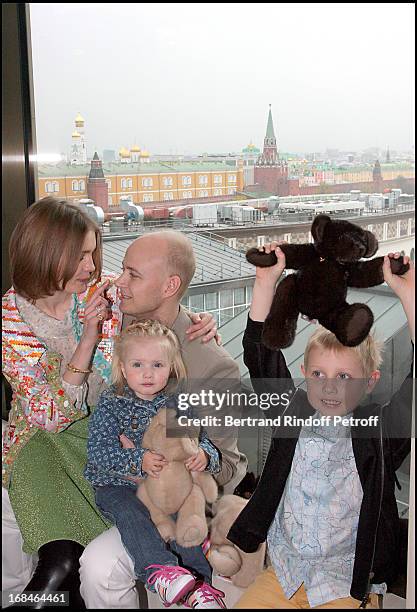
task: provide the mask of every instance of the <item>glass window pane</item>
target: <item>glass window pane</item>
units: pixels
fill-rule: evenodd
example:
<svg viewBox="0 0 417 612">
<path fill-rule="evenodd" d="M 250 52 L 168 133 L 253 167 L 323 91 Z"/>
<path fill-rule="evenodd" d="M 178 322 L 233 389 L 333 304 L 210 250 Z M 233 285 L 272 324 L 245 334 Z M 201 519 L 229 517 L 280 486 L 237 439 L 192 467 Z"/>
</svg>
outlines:
<svg viewBox="0 0 417 612">
<path fill-rule="evenodd" d="M 221 310 L 219 312 L 219 326 L 223 325 L 233 318 L 233 308 L 227 308 L 229 309 Z"/>
<path fill-rule="evenodd" d="M 191 310 L 196 311 L 203 311 L 204 309 L 203 294 L 197 294 L 199 295 L 190 296 L 189 299 L 189 306 Z"/>
<path fill-rule="evenodd" d="M 252 300 L 253 288 L 252 286 L 247 286 L 246 289 L 246 304 L 250 304 Z"/>
<path fill-rule="evenodd" d="M 234 304 L 237 305 L 244 304 L 245 302 L 245 289 L 243 286 L 242 288 L 238 288 L 234 289 Z"/>
<path fill-rule="evenodd" d="M 213 292 L 205 295 L 205 309 L 206 311 L 210 311 L 218 308 L 218 294 L 217 292 Z"/>
<path fill-rule="evenodd" d="M 232 290 L 227 289 L 229 290 L 222 290 L 220 293 L 220 307 L 223 308 L 232 307 L 233 305 L 233 294 Z"/>
</svg>

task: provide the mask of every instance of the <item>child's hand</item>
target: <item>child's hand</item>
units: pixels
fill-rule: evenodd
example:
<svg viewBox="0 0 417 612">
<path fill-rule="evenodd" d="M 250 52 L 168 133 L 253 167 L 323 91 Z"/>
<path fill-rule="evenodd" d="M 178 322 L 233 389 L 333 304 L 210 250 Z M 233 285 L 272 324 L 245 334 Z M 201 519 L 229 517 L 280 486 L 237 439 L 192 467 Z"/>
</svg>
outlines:
<svg viewBox="0 0 417 612">
<path fill-rule="evenodd" d="M 275 265 L 268 267 L 256 267 L 256 280 L 265 283 L 270 283 L 275 286 L 284 271 L 286 264 L 285 255 L 279 246 L 287 243 L 282 241 L 278 242 L 274 241 L 273 242 L 266 244 L 262 247 L 257 248 L 260 252 L 264 252 L 268 254 L 275 251 L 277 262 Z"/>
<path fill-rule="evenodd" d="M 142 464 L 142 471 L 146 473 L 153 478 L 159 478 L 160 473 L 164 466 L 168 464 L 168 462 L 163 455 L 151 450 L 147 450 L 143 455 Z"/>
<path fill-rule="evenodd" d="M 196 454 L 188 459 L 184 462 L 186 467 L 190 471 L 195 471 L 200 472 L 204 471 L 208 464 L 209 459 L 207 453 L 200 447 Z"/>
<path fill-rule="evenodd" d="M 384 257 L 383 269 L 384 279 L 385 281 L 392 289 L 401 300 L 413 298 L 415 286 L 415 271 L 413 263 L 408 256 L 404 256 L 403 260 L 404 264 L 409 264 L 410 268 L 406 273 L 401 276 L 393 274 L 391 270 L 390 261 L 391 258 L 397 259 L 401 256 L 399 252 L 391 253 Z"/>
<path fill-rule="evenodd" d="M 412 341 L 415 342 L 415 268 L 413 263 L 406 255 L 403 259 L 405 264 L 409 263 L 410 267 L 406 273 L 400 276 L 392 274 L 390 262 L 390 258 L 397 258 L 401 255 L 398 253 L 390 253 L 384 257 L 383 268 L 384 279 L 401 301 L 404 310 L 407 317 L 409 329 Z"/>
<path fill-rule="evenodd" d="M 119 439 L 121 443 L 123 449 L 129 449 L 136 448 L 134 443 L 124 434 L 120 434 Z"/>
</svg>

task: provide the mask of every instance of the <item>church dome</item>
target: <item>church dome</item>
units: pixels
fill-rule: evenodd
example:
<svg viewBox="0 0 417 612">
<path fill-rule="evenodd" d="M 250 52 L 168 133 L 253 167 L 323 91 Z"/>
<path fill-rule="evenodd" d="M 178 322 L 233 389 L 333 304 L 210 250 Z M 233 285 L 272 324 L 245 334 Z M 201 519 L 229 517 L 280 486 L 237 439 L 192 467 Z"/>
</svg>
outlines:
<svg viewBox="0 0 417 612">
<path fill-rule="evenodd" d="M 79 114 L 81 113 L 78 113 L 75 119 L 75 123 L 78 124 L 82 124 L 83 126 L 84 122 L 84 118 Z"/>
<path fill-rule="evenodd" d="M 130 153 L 127 148 L 123 147 L 119 150 L 119 155 L 120 157 L 125 158 L 130 157 Z"/>
<path fill-rule="evenodd" d="M 148 151 L 146 150 L 142 150 L 140 156 L 146 158 L 150 157 L 150 155 Z"/>
<path fill-rule="evenodd" d="M 73 131 L 72 134 L 72 138 L 80 138 L 80 134 L 76 131 Z"/>
<path fill-rule="evenodd" d="M 259 154 L 260 152 L 260 151 L 251 141 L 242 151 L 243 153 L 252 154 Z"/>
<path fill-rule="evenodd" d="M 140 153 L 141 151 L 140 147 L 137 145 L 133 145 L 130 150 L 130 152 L 135 152 L 136 154 L 136 152 Z"/>
</svg>

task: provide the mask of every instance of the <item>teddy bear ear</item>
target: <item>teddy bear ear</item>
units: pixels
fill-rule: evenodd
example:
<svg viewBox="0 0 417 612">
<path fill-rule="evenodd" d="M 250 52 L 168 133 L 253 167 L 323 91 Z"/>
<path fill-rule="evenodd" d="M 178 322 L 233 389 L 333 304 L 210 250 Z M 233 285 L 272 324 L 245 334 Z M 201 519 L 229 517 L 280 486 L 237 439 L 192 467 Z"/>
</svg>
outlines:
<svg viewBox="0 0 417 612">
<path fill-rule="evenodd" d="M 378 246 L 378 241 L 373 233 L 369 231 L 366 231 L 365 234 L 366 234 L 367 242 L 367 250 L 363 257 L 367 258 L 371 257 L 377 252 L 379 245 Z"/>
<path fill-rule="evenodd" d="M 322 240 L 325 227 L 332 219 L 327 215 L 321 214 L 316 216 L 312 225 L 311 230 L 312 235 L 315 242 L 319 242 Z"/>
</svg>

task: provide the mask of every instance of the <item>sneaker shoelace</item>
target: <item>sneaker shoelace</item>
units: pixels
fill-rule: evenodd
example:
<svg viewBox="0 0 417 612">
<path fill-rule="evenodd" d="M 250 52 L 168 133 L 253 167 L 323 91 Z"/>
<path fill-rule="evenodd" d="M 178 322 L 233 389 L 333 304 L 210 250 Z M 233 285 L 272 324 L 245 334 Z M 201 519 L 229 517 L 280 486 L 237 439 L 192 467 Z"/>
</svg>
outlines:
<svg viewBox="0 0 417 612">
<path fill-rule="evenodd" d="M 226 595 L 221 590 L 217 589 L 211 585 L 207 583 L 202 583 L 194 592 L 198 591 L 201 595 L 203 603 L 209 603 L 213 601 L 217 601 L 217 600 L 222 598 Z"/>
<path fill-rule="evenodd" d="M 157 568 L 149 577 L 147 581 L 150 585 L 154 584 L 158 578 L 164 580 L 171 581 L 180 576 L 191 574 L 187 570 L 181 567 L 177 566 L 151 565 L 145 568 L 146 569 Z"/>
</svg>

